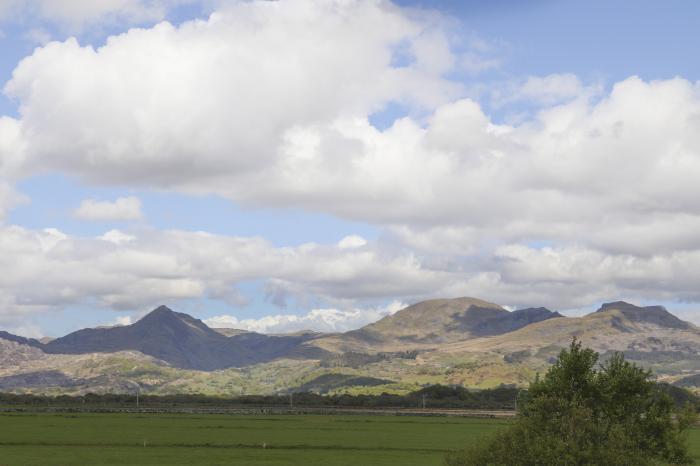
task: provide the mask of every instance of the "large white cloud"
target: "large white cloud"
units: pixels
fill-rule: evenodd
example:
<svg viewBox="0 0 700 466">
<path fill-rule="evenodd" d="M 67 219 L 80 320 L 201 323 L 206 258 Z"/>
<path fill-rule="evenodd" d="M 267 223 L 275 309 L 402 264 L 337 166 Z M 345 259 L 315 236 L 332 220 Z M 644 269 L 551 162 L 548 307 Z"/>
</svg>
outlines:
<svg viewBox="0 0 700 466">
<path fill-rule="evenodd" d="M 450 51 L 436 27 L 409 18 L 388 2 L 292 0 L 283 2 L 235 2 L 206 21 L 187 22 L 178 28 L 164 22 L 150 29 L 136 29 L 110 38 L 103 47 L 80 46 L 75 39 L 50 43 L 22 61 L 5 87 L 6 93 L 20 102 L 21 126 L 35 168 L 68 170 L 92 180 L 197 189 L 213 182 L 229 183 L 235 178 L 259 171 L 284 155 L 278 148 L 288 130 L 345 116 L 367 115 L 395 99 L 423 106 L 443 102 L 458 86 L 440 78 L 448 65 Z M 392 66 L 395 53 L 407 45 L 414 58 L 409 66 Z M 428 41 L 432 54 L 422 53 L 421 43 Z M 447 56 L 435 61 L 435 54 Z"/>
<path fill-rule="evenodd" d="M 303 1 L 274 3 L 246 3 L 203 22 L 189 23 L 177 29 L 165 23 L 148 30 L 136 30 L 112 39 L 100 50 L 79 47 L 75 41 L 51 44 L 24 60 L 5 89 L 22 103 L 21 120 L 5 126 L 22 135 L 13 137 L 29 170 L 52 169 L 77 174 L 95 182 L 140 184 L 194 192 L 214 192 L 239 202 L 319 210 L 354 219 L 422 232 L 426 229 L 470 229 L 477 248 L 481 242 L 546 240 L 581 243 L 608 251 L 630 253 L 698 247 L 697 177 L 700 173 L 700 99 L 697 85 L 679 78 L 648 83 L 634 77 L 616 84 L 608 94 L 592 100 L 588 93 L 565 104 L 544 108 L 536 117 L 517 126 L 494 124 L 475 101 L 465 99 L 444 103 L 446 83 L 438 77 L 448 65 L 419 61 L 408 67 L 391 66 L 392 47 L 403 40 L 423 41 L 428 33 L 388 4 L 341 2 L 334 8 Z M 382 132 L 369 124 L 366 116 L 393 98 L 435 103 L 433 113 L 423 122 L 406 117 Z M 278 43 L 282 31 L 295 38 Z M 565 93 L 576 91 L 574 80 Z M 540 88 L 552 79 L 537 82 Z"/>
</svg>

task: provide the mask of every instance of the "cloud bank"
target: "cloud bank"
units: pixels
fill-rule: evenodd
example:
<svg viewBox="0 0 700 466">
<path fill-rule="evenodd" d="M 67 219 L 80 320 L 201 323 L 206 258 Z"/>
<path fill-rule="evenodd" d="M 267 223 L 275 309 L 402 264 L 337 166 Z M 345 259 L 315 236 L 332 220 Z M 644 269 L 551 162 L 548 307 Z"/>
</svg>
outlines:
<svg viewBox="0 0 700 466">
<path fill-rule="evenodd" d="M 431 297 L 486 296 L 493 301 L 519 307 L 543 304 L 556 309 L 572 309 L 621 296 L 641 299 L 699 301 L 696 284 L 700 267 L 700 252 L 695 250 L 645 257 L 630 255 L 607 255 L 593 249 L 582 247 L 534 248 L 516 244 L 499 247 L 493 254 L 478 260 L 471 256 L 461 260 L 432 254 L 417 254 L 409 248 L 396 248 L 395 243 L 374 242 L 351 248 L 310 243 L 296 247 L 278 248 L 260 238 L 221 236 L 202 232 L 142 230 L 126 233 L 115 230 L 98 237 L 73 237 L 54 229 L 34 231 L 11 225 L 0 229 L 0 265 L 14 272 L 0 277 L 0 321 L 9 322 L 35 312 L 64 307 L 89 306 L 119 310 L 149 310 L 156 304 L 203 298 L 222 300 L 235 309 L 242 303 L 238 284 L 253 280 L 264 280 L 270 304 L 315 298 L 339 305 L 297 317 L 281 314 L 258 320 L 229 320 L 227 324 L 258 331 L 281 331 L 287 329 L 341 330 L 366 323 L 397 307 L 384 308 L 363 304 L 399 297 L 406 303 Z"/>
<path fill-rule="evenodd" d="M 352 303 L 353 310 L 374 299 L 409 301 L 423 297 L 473 295 L 508 305 L 545 305 L 563 310 L 589 306 L 601 300 L 622 298 L 698 302 L 700 247 L 700 84 L 680 78 L 647 82 L 634 76 L 606 87 L 590 84 L 571 74 L 525 77 L 501 93 L 501 105 L 525 102 L 536 111 L 514 124 L 494 119 L 451 75 L 465 68 L 466 53 L 451 44 L 451 22 L 436 14 L 418 15 L 387 2 L 290 0 L 279 2 L 232 2 L 207 18 L 175 26 L 166 22 L 116 35 L 97 48 L 70 39 L 41 46 L 19 64 L 3 91 L 19 103 L 19 117 L 0 117 L 0 175 L 8 188 L 0 191 L 0 210 L 14 206 L 12 185 L 18 179 L 40 173 L 65 173 L 97 185 L 143 187 L 193 194 L 214 194 L 245 206 L 293 207 L 377 225 L 383 236 L 373 243 L 351 235 L 338 244 L 275 248 L 262 239 L 229 237 L 182 231 L 112 231 L 98 238 L 72 237 L 57 231 L 36 231 L 5 225 L 0 232 L 0 252 L 7 264 L 19 264 L 16 276 L 0 278 L 0 298 L 5 314 L 90 300 L 115 309 L 136 308 L 162 300 L 207 297 L 238 303 L 236 284 L 245 279 L 265 279 L 273 302 L 305 295 Z M 383 130 L 372 125 L 373 117 L 395 103 L 407 112 Z"/>
<path fill-rule="evenodd" d="M 283 314 L 271 315 L 256 319 L 240 319 L 230 315 L 218 315 L 203 321 L 210 327 L 236 328 L 261 333 L 286 333 L 307 330 L 326 332 L 343 332 L 361 327 L 392 314 L 406 307 L 404 303 L 394 301 L 386 306 L 377 308 L 341 309 L 326 308 L 322 309 L 314 309 L 303 315 Z"/>
</svg>

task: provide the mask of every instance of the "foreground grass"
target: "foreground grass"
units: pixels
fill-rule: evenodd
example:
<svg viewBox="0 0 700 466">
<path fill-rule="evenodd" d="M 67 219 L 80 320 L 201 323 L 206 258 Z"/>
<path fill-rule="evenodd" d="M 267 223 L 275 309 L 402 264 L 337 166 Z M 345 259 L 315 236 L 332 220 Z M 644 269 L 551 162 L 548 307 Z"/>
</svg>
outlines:
<svg viewBox="0 0 700 466">
<path fill-rule="evenodd" d="M 460 418 L 369 416 L 255 416 L 138 414 L 0 414 L 0 465 L 67 465 L 76 464 L 185 465 L 189 464 L 228 465 L 345 465 L 366 464 L 374 466 L 389 465 L 440 465 L 446 451 L 460 448 L 505 425 L 505 421 Z M 696 462 L 700 465 L 700 429 L 691 431 L 690 438 Z"/>
</svg>

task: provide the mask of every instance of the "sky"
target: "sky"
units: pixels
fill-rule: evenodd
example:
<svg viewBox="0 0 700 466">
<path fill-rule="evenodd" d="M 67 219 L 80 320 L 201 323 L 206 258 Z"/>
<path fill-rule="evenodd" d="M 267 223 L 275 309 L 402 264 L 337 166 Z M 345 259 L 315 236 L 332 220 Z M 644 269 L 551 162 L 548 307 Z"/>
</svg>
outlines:
<svg viewBox="0 0 700 466">
<path fill-rule="evenodd" d="M 643 305 L 660 303 L 683 318 L 700 324 L 700 121 L 699 2 L 528 0 L 460 1 L 414 0 L 93 0 L 0 0 L 0 266 L 0 329 L 27 336 L 59 336 L 86 326 L 129 324 L 162 303 L 212 324 L 270 333 L 301 330 L 341 331 L 357 328 L 423 299 L 472 295 L 513 309 L 542 305 L 574 316 L 593 311 L 603 302 L 624 300 Z"/>
</svg>

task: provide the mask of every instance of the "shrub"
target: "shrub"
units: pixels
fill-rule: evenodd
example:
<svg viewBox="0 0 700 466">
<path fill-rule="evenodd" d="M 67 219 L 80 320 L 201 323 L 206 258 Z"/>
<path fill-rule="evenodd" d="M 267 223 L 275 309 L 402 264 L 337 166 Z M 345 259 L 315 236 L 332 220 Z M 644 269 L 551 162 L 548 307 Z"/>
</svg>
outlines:
<svg viewBox="0 0 700 466">
<path fill-rule="evenodd" d="M 519 406 L 518 418 L 512 425 L 471 449 L 450 454 L 445 460 L 448 466 L 501 466 L 548 466 L 587 465 L 616 466 L 675 464 L 692 464 L 685 443 L 684 432 L 694 420 L 695 412 L 691 409 L 679 410 L 669 396 L 652 380 L 650 373 L 626 361 L 621 353 L 615 354 L 597 369 L 598 354 L 590 349 L 585 349 L 574 339 L 568 350 L 562 350 L 557 360 L 542 380 L 538 377 L 532 384 L 524 401 Z"/>
</svg>

